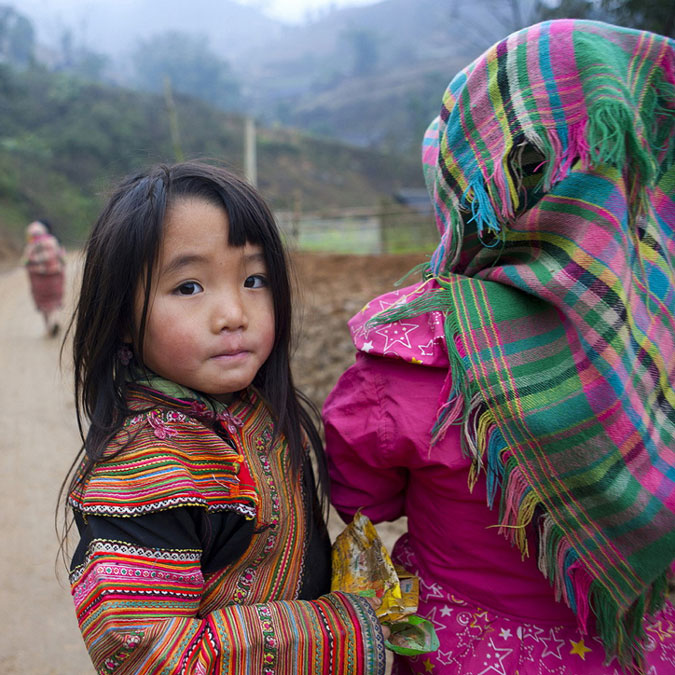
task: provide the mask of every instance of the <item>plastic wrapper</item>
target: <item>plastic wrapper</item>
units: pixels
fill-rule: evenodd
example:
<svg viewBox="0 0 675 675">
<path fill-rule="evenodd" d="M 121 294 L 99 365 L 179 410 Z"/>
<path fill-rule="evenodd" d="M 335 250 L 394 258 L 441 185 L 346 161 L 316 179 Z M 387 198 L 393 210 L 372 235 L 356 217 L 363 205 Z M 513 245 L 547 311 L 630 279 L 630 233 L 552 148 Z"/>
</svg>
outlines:
<svg viewBox="0 0 675 675">
<path fill-rule="evenodd" d="M 386 644 L 393 651 L 403 654 L 417 654 L 438 649 L 438 643 L 433 626 L 425 620 L 414 615 L 418 606 L 419 579 L 400 567 L 395 567 L 375 528 L 367 516 L 358 511 L 351 522 L 335 540 L 332 551 L 332 562 L 333 572 L 331 590 L 338 590 L 377 598 L 382 602 L 375 611 L 381 623 L 389 625 L 392 633 Z"/>
<path fill-rule="evenodd" d="M 410 656 L 435 651 L 439 648 L 439 641 L 432 623 L 416 615 L 410 615 L 399 621 L 392 623 L 390 627 L 391 633 L 385 644 L 389 649 L 397 653 Z"/>
</svg>

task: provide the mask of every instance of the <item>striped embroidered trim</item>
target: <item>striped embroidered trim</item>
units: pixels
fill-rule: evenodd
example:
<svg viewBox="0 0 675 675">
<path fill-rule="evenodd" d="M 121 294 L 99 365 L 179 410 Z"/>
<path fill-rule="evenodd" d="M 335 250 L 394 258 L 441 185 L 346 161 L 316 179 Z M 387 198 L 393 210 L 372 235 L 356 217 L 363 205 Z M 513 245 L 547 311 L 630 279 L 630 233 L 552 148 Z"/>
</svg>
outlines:
<svg viewBox="0 0 675 675">
<path fill-rule="evenodd" d="M 187 563 L 194 562 L 199 563 L 201 551 L 197 549 L 163 549 L 134 546 L 121 541 L 101 539 L 95 539 L 90 542 L 86 556 L 82 563 L 71 571 L 69 578 L 71 584 L 77 582 L 85 570 L 96 556 L 114 554 L 125 556 L 146 557 L 157 561 Z"/>
<path fill-rule="evenodd" d="M 228 510 L 234 511 L 249 519 L 256 516 L 258 501 L 257 490 L 241 451 L 221 438 L 214 430 L 175 410 L 154 409 L 129 419 L 110 445 L 108 459 L 96 465 L 84 484 L 79 485 L 70 495 L 69 502 L 72 507 L 86 514 L 130 517 L 183 506 L 199 506 L 214 512 Z"/>
</svg>

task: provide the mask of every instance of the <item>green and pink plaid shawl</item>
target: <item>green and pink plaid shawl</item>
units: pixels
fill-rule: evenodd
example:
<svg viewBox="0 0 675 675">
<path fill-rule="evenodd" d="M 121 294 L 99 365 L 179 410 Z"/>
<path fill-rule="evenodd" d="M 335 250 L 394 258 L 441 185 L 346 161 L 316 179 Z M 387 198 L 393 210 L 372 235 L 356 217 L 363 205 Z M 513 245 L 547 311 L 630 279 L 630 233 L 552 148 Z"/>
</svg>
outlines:
<svg viewBox="0 0 675 675">
<path fill-rule="evenodd" d="M 464 423 L 466 448 L 474 456 L 472 481 L 485 472 L 491 500 L 500 495 L 500 529 L 526 552 L 525 527 L 537 527 L 539 566 L 585 627 L 591 611 L 608 652 L 630 667 L 640 662 L 643 617 L 662 605 L 675 550 L 675 212 L 675 43 L 665 37 L 595 22 L 560 20 L 522 29 L 490 49 L 451 81 L 438 119 L 429 129 L 423 147 L 425 172 L 442 238 L 426 272 L 435 290 L 379 316 L 378 322 L 397 320 L 431 310 L 443 310 L 453 379 L 435 428 L 436 439 L 450 423 Z"/>
</svg>

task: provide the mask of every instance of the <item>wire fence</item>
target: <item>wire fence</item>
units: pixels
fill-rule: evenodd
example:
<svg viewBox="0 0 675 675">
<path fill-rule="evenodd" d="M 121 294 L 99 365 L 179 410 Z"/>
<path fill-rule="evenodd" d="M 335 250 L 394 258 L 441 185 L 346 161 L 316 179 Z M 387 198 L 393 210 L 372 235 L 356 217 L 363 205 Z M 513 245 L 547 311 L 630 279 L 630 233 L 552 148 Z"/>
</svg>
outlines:
<svg viewBox="0 0 675 675">
<path fill-rule="evenodd" d="M 378 208 L 358 208 L 311 214 L 300 214 L 289 211 L 275 213 L 281 230 L 290 245 L 300 250 L 346 254 L 374 254 L 429 252 L 434 249 L 438 240 L 438 235 L 431 213 L 422 213 L 395 205 L 384 205 Z"/>
</svg>

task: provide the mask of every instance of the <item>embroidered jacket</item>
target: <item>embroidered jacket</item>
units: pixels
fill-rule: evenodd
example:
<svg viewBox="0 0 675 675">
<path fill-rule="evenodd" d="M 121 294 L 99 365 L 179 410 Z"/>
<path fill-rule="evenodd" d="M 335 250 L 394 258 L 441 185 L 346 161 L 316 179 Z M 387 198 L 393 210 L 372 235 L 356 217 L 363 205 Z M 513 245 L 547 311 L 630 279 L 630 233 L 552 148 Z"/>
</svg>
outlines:
<svg viewBox="0 0 675 675">
<path fill-rule="evenodd" d="M 78 621 L 89 652 L 98 673 L 335 673 L 384 673 L 384 655 L 381 631 L 375 615 L 362 599 L 343 593 L 327 593 L 330 579 L 329 543 L 324 523 L 316 520 L 314 485 L 308 466 L 299 481 L 292 483 L 287 442 L 282 438 L 274 439 L 272 418 L 262 399 L 252 390 L 228 408 L 207 406 L 193 391 L 191 400 L 178 400 L 146 388 L 134 387 L 128 403 L 135 412 L 109 445 L 105 458 L 69 497 L 82 538 L 73 558 L 71 583 Z"/>
</svg>

